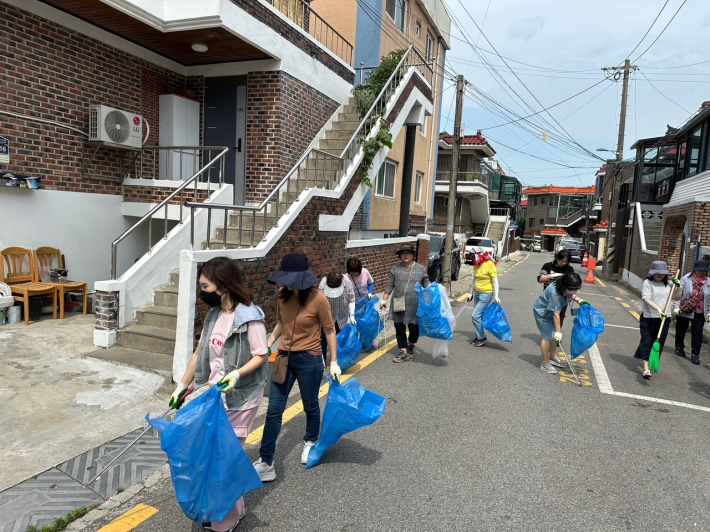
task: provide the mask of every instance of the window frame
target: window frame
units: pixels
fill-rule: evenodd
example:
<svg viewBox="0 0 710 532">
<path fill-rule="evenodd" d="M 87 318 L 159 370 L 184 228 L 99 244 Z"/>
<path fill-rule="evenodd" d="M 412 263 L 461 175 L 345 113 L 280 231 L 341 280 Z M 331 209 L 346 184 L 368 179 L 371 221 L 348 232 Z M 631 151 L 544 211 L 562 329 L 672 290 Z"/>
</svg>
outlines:
<svg viewBox="0 0 710 532">
<path fill-rule="evenodd" d="M 435 42 L 433 37 L 429 31 L 426 32 L 425 51 L 425 55 L 426 61 L 433 61 L 434 57 Z"/>
<path fill-rule="evenodd" d="M 396 27 L 406 34 L 407 22 L 407 0 L 386 0 L 385 5 L 385 10 L 387 14 L 394 23 Z M 401 27 L 397 20 L 397 12 L 398 6 L 401 6 Z M 393 14 L 389 10 L 390 6 L 393 6 Z"/>
<path fill-rule="evenodd" d="M 375 185 L 375 196 L 386 199 L 394 200 L 396 193 L 396 182 L 398 163 L 385 158 L 378 172 Z M 392 195 L 390 196 L 386 194 L 387 188 L 387 177 L 385 173 L 387 170 L 388 166 L 393 167 L 392 176 L 392 182 L 391 187 Z M 381 181 L 383 176 L 385 177 L 382 188 L 382 192 L 379 191 Z"/>
<path fill-rule="evenodd" d="M 421 204 L 423 186 L 424 178 L 424 173 L 417 171 L 415 175 L 414 204 Z"/>
</svg>

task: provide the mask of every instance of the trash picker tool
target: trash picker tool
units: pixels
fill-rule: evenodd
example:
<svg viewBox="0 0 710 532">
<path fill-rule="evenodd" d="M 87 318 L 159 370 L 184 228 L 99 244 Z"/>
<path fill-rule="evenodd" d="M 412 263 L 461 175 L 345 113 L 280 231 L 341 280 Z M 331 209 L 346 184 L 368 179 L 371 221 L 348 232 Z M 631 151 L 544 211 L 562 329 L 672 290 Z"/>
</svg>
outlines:
<svg viewBox="0 0 710 532">
<path fill-rule="evenodd" d="M 568 366 L 570 370 L 574 376 L 577 383 L 581 388 L 582 384 L 579 379 L 577 375 L 571 360 L 567 355 L 561 345 L 561 342 L 558 341 L 556 342 L 558 347 L 562 352 L 566 359 L 568 363 Z"/>
<path fill-rule="evenodd" d="M 670 305 L 673 299 L 673 295 L 676 288 L 674 284 L 664 309 L 664 317 L 662 317 L 661 324 L 656 339 L 653 343 L 649 357 L 649 370 L 653 372 L 659 372 L 660 350 L 660 340 L 667 315 L 670 309 Z M 677 270 L 675 277 L 677 280 L 680 270 Z"/>
<path fill-rule="evenodd" d="M 144 436 L 150 430 L 151 426 L 150 425 L 142 432 L 127 446 L 116 456 L 96 475 L 83 485 L 87 487 L 103 474 L 126 452 Z M 195 387 L 190 387 L 185 390 L 179 395 L 177 403 L 164 412 L 161 416 L 164 418 L 173 410 L 180 407 L 188 396 L 193 393 Z"/>
</svg>

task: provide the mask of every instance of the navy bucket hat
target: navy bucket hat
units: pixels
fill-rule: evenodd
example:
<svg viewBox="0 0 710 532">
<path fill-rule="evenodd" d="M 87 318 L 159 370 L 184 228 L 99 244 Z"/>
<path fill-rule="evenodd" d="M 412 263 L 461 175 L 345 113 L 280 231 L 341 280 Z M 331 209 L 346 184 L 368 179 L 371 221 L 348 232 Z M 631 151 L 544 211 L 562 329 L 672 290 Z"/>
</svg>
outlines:
<svg viewBox="0 0 710 532">
<path fill-rule="evenodd" d="M 695 261 L 693 270 L 696 271 L 709 271 L 709 265 L 710 263 L 706 260 L 699 260 Z"/>
<path fill-rule="evenodd" d="M 280 271 L 267 280 L 272 284 L 280 284 L 294 289 L 301 290 L 309 289 L 318 283 L 318 280 L 310 269 L 307 256 L 299 253 L 292 252 L 287 254 L 282 258 Z"/>
</svg>

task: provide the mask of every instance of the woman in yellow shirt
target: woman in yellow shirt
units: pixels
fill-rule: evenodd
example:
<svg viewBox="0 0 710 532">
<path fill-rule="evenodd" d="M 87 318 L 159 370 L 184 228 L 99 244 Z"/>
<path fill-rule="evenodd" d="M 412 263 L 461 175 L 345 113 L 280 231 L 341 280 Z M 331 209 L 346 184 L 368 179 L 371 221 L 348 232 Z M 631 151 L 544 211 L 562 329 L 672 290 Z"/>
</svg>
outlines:
<svg viewBox="0 0 710 532">
<path fill-rule="evenodd" d="M 476 338 L 470 342 L 474 346 L 479 347 L 483 345 L 487 339 L 482 326 L 482 321 L 484 312 L 488 305 L 493 301 L 500 303 L 498 295 L 499 289 L 496 264 L 490 257 L 488 252 L 484 252 L 479 248 L 474 248 L 474 271 L 471 290 L 471 295 L 468 300 L 470 302 L 473 298 L 474 304 L 474 309 L 472 315 L 472 320 L 476 335 Z"/>
</svg>

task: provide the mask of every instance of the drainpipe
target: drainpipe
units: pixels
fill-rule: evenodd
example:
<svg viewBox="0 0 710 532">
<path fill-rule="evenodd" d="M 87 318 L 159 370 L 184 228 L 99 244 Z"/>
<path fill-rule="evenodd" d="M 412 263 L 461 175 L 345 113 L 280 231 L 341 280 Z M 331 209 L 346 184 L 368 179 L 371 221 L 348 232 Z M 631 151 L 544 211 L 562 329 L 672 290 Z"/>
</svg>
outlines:
<svg viewBox="0 0 710 532">
<path fill-rule="evenodd" d="M 413 165 L 417 130 L 417 125 L 406 125 L 406 133 L 404 157 L 401 194 L 399 229 L 399 237 L 407 237 L 409 230 L 409 223 L 411 204 L 412 178 L 414 163 Z"/>
</svg>

